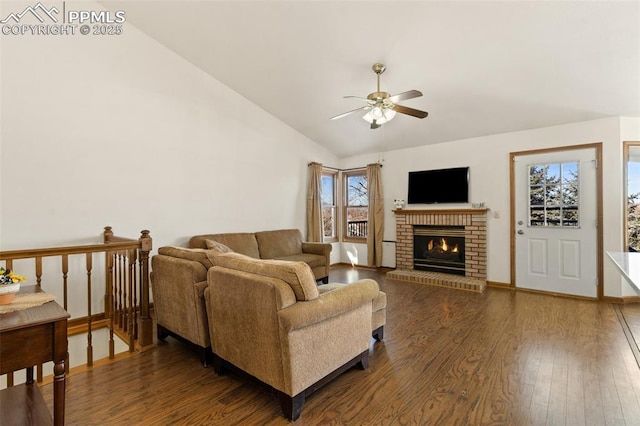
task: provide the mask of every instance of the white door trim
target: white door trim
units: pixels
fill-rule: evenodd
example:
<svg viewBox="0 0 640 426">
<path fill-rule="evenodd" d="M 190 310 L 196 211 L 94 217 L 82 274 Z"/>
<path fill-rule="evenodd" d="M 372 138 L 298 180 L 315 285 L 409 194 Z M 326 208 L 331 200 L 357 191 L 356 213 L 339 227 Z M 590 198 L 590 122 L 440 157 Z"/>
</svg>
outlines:
<svg viewBox="0 0 640 426">
<path fill-rule="evenodd" d="M 602 213 L 603 207 L 602 174 L 602 142 L 597 143 L 583 144 L 525 151 L 511 152 L 509 160 L 510 174 L 510 273 L 510 288 L 516 288 L 516 227 L 515 222 L 516 208 L 516 204 L 515 196 L 516 192 L 515 183 L 515 158 L 524 156 L 556 152 L 561 151 L 580 150 L 590 148 L 595 149 L 595 154 L 597 163 L 596 178 L 597 230 L 597 298 L 602 300 L 603 296 L 603 217 Z"/>
</svg>

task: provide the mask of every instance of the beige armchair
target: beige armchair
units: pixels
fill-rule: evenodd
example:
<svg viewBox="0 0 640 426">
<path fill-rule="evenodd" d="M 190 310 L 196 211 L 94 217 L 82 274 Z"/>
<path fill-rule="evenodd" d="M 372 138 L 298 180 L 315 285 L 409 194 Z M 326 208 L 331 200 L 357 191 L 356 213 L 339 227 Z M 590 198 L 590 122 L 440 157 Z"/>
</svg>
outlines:
<svg viewBox="0 0 640 426">
<path fill-rule="evenodd" d="M 158 254 L 152 257 L 151 287 L 152 291 L 158 340 L 163 340 L 169 335 L 193 345 L 199 350 L 202 363 L 205 367 L 209 365 L 211 360 L 210 338 L 209 334 L 204 297 L 204 292 L 207 286 L 207 271 L 212 265 L 207 256 L 207 251 L 199 249 L 189 249 L 167 246 L 158 249 Z"/>
<path fill-rule="evenodd" d="M 277 390 L 285 417 L 295 421 L 301 413 L 306 396 L 351 367 L 357 365 L 364 370 L 367 366 L 372 324 L 372 303 L 380 294 L 376 281 L 367 279 L 320 294 L 310 267 L 306 263 L 254 259 L 234 253 L 227 253 L 212 259 L 214 266 L 208 270 L 208 286 L 205 292 L 206 305 L 213 356 L 213 367 L 219 375 L 230 364 L 257 378 Z"/>
</svg>

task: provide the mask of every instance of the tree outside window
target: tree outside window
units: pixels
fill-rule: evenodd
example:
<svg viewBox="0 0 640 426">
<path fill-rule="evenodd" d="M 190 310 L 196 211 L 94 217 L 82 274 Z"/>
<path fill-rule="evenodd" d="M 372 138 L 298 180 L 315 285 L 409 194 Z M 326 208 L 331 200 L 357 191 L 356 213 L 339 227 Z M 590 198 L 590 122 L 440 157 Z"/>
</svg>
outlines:
<svg viewBox="0 0 640 426">
<path fill-rule="evenodd" d="M 529 225 L 552 227 L 556 226 L 569 227 L 579 227 L 579 164 L 575 162 L 562 163 L 535 165 L 529 166 Z"/>
<path fill-rule="evenodd" d="M 368 232 L 368 190 L 366 170 L 351 172 L 346 172 L 344 180 L 345 186 L 345 239 L 366 239 Z"/>
<path fill-rule="evenodd" d="M 337 236 L 336 229 L 337 222 L 336 219 L 336 180 L 337 174 L 334 172 L 324 170 L 321 179 L 321 196 L 322 210 L 323 236 L 325 241 L 335 241 Z"/>
</svg>

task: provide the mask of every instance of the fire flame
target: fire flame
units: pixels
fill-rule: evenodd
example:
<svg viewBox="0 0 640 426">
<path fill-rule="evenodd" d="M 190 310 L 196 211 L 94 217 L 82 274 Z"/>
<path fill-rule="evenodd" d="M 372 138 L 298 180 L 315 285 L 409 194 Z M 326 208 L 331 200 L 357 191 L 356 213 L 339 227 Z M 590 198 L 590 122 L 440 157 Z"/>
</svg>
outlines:
<svg viewBox="0 0 640 426">
<path fill-rule="evenodd" d="M 447 243 L 445 238 L 444 237 L 440 239 L 440 241 L 439 248 L 444 252 L 456 253 L 459 252 L 459 247 L 457 243 L 452 249 Z M 427 247 L 428 250 L 433 250 L 434 246 L 434 240 L 430 240 Z"/>
</svg>

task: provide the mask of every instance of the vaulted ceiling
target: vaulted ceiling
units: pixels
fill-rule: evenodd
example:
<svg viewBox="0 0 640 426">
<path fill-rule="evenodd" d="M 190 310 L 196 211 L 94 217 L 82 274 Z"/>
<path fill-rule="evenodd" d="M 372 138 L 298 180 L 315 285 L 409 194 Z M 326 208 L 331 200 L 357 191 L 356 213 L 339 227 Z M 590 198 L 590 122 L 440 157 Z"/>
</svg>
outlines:
<svg viewBox="0 0 640 426">
<path fill-rule="evenodd" d="M 640 3 L 636 1 L 327 1 L 104 1 L 100 3 L 111 10 L 125 10 L 128 22 L 285 123 L 341 157 L 369 153 L 614 116 L 640 116 Z M 425 120 L 399 114 L 392 121 L 373 131 L 358 113 L 331 122 L 330 117 L 363 106 L 361 99 L 344 99 L 345 94 L 365 97 L 376 89 L 376 78 L 370 67 L 377 61 L 388 66 L 381 78 L 381 89 L 393 94 L 417 88 L 425 95 L 401 104 L 430 112 Z"/>
</svg>

